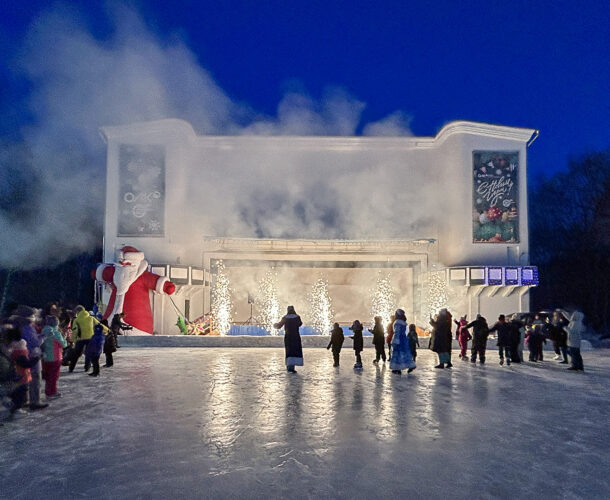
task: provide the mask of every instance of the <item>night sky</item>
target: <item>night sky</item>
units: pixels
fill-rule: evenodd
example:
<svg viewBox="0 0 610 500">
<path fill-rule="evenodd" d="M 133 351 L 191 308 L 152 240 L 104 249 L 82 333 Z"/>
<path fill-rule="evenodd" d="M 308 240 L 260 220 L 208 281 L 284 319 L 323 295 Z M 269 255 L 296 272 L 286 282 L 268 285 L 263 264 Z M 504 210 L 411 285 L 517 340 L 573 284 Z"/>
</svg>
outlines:
<svg viewBox="0 0 610 500">
<path fill-rule="evenodd" d="M 609 147 L 610 87 L 610 2 L 589 0 L 584 2 L 564 1 L 370 1 L 180 1 L 154 0 L 130 3 L 140 14 L 149 29 L 163 40 L 180 38 L 229 97 L 263 114 L 273 117 L 285 91 L 295 89 L 319 100 L 329 86 L 339 87 L 366 104 L 360 125 L 376 121 L 399 109 L 411 118 L 409 126 L 415 136 L 432 136 L 447 122 L 461 119 L 540 129 L 540 137 L 530 149 L 529 168 L 531 181 L 566 167 L 568 157 Z M 21 127 L 34 119 L 25 109 L 32 84 L 16 70 L 25 37 L 32 24 L 53 2 L 5 0 L 0 3 L 0 132 L 4 138 L 18 139 Z M 79 14 L 95 38 L 111 37 L 112 25 L 103 2 L 77 2 Z"/>
</svg>

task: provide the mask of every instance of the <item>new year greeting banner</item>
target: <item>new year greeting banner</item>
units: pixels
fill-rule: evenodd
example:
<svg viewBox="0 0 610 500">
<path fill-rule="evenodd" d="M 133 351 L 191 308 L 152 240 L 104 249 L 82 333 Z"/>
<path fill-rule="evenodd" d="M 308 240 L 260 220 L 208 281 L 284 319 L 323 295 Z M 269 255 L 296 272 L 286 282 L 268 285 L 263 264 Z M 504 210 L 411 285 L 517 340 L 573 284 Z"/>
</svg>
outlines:
<svg viewBox="0 0 610 500">
<path fill-rule="evenodd" d="M 519 236 L 518 178 L 519 168 L 519 151 L 473 151 L 473 243 L 519 243 Z"/>
</svg>

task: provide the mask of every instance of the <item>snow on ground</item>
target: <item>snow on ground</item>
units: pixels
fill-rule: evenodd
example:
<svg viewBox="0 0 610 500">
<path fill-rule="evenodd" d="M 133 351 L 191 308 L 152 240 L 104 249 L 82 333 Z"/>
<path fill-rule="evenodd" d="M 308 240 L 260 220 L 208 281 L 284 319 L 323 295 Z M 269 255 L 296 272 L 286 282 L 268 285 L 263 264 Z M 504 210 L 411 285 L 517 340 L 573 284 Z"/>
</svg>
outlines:
<svg viewBox="0 0 610 500">
<path fill-rule="evenodd" d="M 489 352 L 488 365 L 482 366 L 456 360 L 454 369 L 435 370 L 432 352 L 420 351 L 417 370 L 410 375 L 394 376 L 387 366 L 373 367 L 371 349 L 364 350 L 364 372 L 353 372 L 353 350 L 344 349 L 340 369 L 333 368 L 331 352 L 321 349 L 305 349 L 305 365 L 294 375 L 286 374 L 281 349 L 198 348 L 119 349 L 115 364 L 97 379 L 84 375 L 80 364 L 73 375 L 62 370 L 59 387 L 64 396 L 45 410 L 25 415 L 0 427 L 0 498 L 361 498 L 610 498 L 608 472 L 610 436 L 607 430 L 610 401 L 610 354 L 604 350 L 584 353 L 585 373 L 570 373 L 555 361 L 499 367 L 496 352 Z"/>
</svg>

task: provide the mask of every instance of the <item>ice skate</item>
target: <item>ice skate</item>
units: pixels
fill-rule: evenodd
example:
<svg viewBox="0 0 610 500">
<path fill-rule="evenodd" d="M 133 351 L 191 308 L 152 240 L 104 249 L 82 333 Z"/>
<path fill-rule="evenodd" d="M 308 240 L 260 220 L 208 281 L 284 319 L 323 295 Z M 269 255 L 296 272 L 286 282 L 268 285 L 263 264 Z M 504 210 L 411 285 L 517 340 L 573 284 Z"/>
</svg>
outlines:
<svg viewBox="0 0 610 500">
<path fill-rule="evenodd" d="M 499 363 L 501 366 L 504 365 L 504 359 L 500 359 L 500 362 Z"/>
<path fill-rule="evenodd" d="M 453 366 L 451 362 L 449 362 L 446 366 L 446 368 L 452 368 Z"/>
<path fill-rule="evenodd" d="M 444 369 L 444 365 L 445 364 L 441 363 L 440 364 L 435 366 L 434 368 L 440 369 Z"/>
<path fill-rule="evenodd" d="M 411 373 L 414 369 L 415 370 L 416 367 L 410 367 L 409 369 L 408 367 L 407 373 Z"/>
<path fill-rule="evenodd" d="M 561 358 L 561 356 L 560 355 L 556 355 L 554 358 L 554 360 L 560 360 Z"/>
</svg>

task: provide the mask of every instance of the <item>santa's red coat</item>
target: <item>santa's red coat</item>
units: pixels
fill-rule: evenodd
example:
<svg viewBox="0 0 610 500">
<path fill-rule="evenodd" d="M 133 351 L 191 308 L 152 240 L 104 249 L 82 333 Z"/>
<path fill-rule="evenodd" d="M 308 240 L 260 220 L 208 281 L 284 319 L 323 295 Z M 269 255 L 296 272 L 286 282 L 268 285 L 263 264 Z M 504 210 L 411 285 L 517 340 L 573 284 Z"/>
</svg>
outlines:
<svg viewBox="0 0 610 500">
<path fill-rule="evenodd" d="M 124 322 L 144 332 L 153 334 L 153 319 L 150 301 L 150 290 L 172 294 L 175 290 L 175 285 L 166 278 L 146 270 L 132 283 L 124 297 L 124 302 L 122 312 L 126 313 L 123 319 Z M 102 280 L 111 284 L 113 288 L 109 302 L 104 315 L 104 319 L 108 319 L 114 308 L 116 297 L 116 289 L 113 284 L 113 280 L 115 269 L 114 265 L 110 264 L 102 264 L 98 269 L 96 274 L 99 276 L 100 270 Z"/>
</svg>

